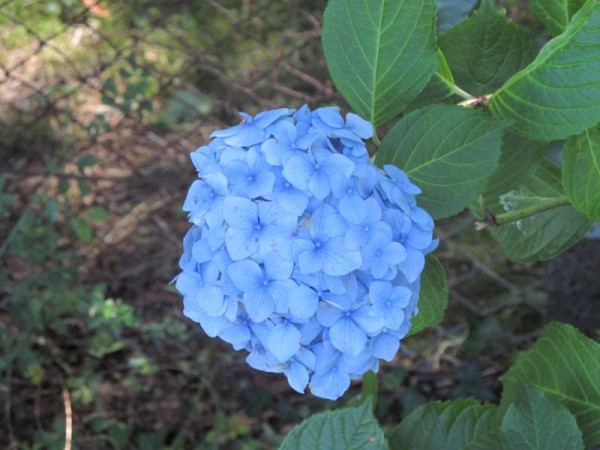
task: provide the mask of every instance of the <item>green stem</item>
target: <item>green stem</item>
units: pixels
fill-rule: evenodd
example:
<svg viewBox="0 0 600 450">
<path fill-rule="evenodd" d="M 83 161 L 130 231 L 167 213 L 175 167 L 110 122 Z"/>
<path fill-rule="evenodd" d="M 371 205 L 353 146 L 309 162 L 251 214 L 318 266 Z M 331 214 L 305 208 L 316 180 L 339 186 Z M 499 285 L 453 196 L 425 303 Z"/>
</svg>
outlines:
<svg viewBox="0 0 600 450">
<path fill-rule="evenodd" d="M 370 397 L 371 399 L 374 412 L 375 411 L 379 389 L 379 386 L 377 374 L 370 370 L 363 375 L 363 382 L 361 396 L 361 402 L 367 401 Z"/>
<path fill-rule="evenodd" d="M 381 143 L 381 141 L 378 136 L 376 130 L 375 130 L 373 135 L 372 138 L 373 141 L 378 147 Z"/>
<path fill-rule="evenodd" d="M 546 211 L 565 206 L 570 204 L 568 199 L 564 197 L 556 197 L 528 207 L 496 215 L 493 219 L 493 224 L 498 226 L 518 221 L 541 213 Z"/>
<path fill-rule="evenodd" d="M 449 81 L 444 76 L 437 72 L 434 74 L 451 90 L 452 94 L 456 95 L 467 100 L 474 100 L 477 98 L 470 94 L 459 87 L 455 84 Z"/>
</svg>

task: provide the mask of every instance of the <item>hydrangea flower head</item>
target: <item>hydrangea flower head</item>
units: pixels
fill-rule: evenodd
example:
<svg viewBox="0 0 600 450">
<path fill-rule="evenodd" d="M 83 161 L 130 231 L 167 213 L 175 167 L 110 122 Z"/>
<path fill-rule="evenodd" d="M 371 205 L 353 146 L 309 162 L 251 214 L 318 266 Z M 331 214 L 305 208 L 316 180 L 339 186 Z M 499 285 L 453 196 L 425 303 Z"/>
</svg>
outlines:
<svg viewBox="0 0 600 450">
<path fill-rule="evenodd" d="M 253 117 L 243 114 L 243 122 L 231 128 L 214 132 L 210 143 L 190 154 L 199 176 L 191 186 L 183 206 L 192 225 L 185 238 L 176 286 L 184 298 L 184 315 L 198 323 L 209 336 L 222 338 L 236 349 L 248 351 L 247 362 L 256 369 L 284 374 L 295 391 L 304 392 L 307 387 L 318 397 L 337 399 L 349 388 L 351 380 L 359 378 L 368 370 L 378 370 L 379 359 L 393 360 L 417 310 L 420 282 L 426 255 L 437 247 L 432 217 L 416 205 L 415 196 L 421 192 L 397 166 L 385 166 L 382 171 L 371 162 L 364 140 L 372 137 L 372 125 L 351 112 L 344 118 L 336 106 L 310 110 L 305 106 L 296 111 L 282 108 L 263 112 Z"/>
</svg>

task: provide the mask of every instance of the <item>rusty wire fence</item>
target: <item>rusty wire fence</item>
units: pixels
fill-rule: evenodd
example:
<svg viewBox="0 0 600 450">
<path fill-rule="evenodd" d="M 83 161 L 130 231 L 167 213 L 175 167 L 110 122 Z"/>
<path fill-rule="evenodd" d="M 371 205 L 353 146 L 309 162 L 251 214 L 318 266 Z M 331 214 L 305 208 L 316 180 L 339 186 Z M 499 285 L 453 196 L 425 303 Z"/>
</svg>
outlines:
<svg viewBox="0 0 600 450">
<path fill-rule="evenodd" d="M 273 107 L 343 103 L 328 77 L 320 45 L 321 16 L 326 0 L 128 0 L 5 0 L 0 2 L 0 176 L 5 191 L 15 194 L 15 207 L 3 218 L 0 227 L 0 260 L 30 210 L 31 198 L 41 194 L 56 197 L 69 204 L 71 219 L 63 219 L 84 242 L 75 245 L 75 262 L 84 283 L 102 282 L 110 294 L 141 308 L 149 318 L 179 309 L 179 297 L 164 288 L 175 272 L 181 237 L 187 226 L 179 208 L 194 173 L 186 155 L 207 140 L 211 130 L 235 123 L 238 111 L 254 112 Z M 507 261 L 487 233 L 474 232 L 471 218 L 465 215 L 439 225 L 442 242 L 438 255 L 448 272 L 451 300 L 445 322 L 405 347 L 401 357 L 411 370 L 410 381 L 422 395 L 439 398 L 468 394 L 494 399 L 498 388 L 497 378 L 509 364 L 511 351 L 526 344 L 546 321 L 543 265 L 517 265 Z M 15 256 L 1 262 L 9 274 L 0 290 L 0 302 L 8 303 L 13 288 L 30 270 Z M 98 222 L 85 214 L 99 206 L 108 217 Z"/>
</svg>

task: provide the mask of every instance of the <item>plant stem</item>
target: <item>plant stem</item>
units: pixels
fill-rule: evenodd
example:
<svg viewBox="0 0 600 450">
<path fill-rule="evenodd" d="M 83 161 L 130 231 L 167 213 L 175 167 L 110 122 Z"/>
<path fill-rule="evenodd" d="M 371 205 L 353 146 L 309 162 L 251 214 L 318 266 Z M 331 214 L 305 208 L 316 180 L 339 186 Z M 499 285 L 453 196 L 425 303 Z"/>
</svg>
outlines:
<svg viewBox="0 0 600 450">
<path fill-rule="evenodd" d="M 478 223 L 477 228 L 482 229 L 492 225 L 499 226 L 518 221 L 541 213 L 550 210 L 569 205 L 569 200 L 565 197 L 556 197 L 528 207 L 496 215 L 491 215 L 483 221 Z"/>
<path fill-rule="evenodd" d="M 381 141 L 378 136 L 376 130 L 375 130 L 372 137 L 373 142 L 378 146 L 381 144 Z"/>
<path fill-rule="evenodd" d="M 476 99 L 476 96 L 473 96 L 445 78 L 444 76 L 437 72 L 436 71 L 436 76 L 451 90 L 452 94 L 456 95 L 467 100 L 471 101 Z"/>
</svg>

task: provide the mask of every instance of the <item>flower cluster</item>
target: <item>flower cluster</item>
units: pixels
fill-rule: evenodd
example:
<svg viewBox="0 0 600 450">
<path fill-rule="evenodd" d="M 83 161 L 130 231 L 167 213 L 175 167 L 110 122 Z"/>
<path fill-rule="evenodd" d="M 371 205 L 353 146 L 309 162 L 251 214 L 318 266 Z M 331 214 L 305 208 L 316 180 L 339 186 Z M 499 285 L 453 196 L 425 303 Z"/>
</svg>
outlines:
<svg viewBox="0 0 600 450">
<path fill-rule="evenodd" d="M 379 359 L 392 360 L 416 310 L 425 255 L 435 248 L 438 240 L 432 240 L 433 220 L 413 199 L 420 191 L 399 168 L 389 165 L 380 170 L 371 162 L 364 140 L 372 136 L 372 125 L 351 112 L 344 119 L 336 106 L 310 110 L 305 106 L 298 110 L 278 109 L 263 112 L 254 117 L 244 114 L 242 124 L 212 133 L 212 142 L 190 154 L 199 176 L 191 186 L 183 207 L 193 225 L 184 239 L 184 251 L 175 285 L 184 297 L 184 315 L 199 323 L 210 337 L 218 336 L 237 350 L 248 350 L 247 363 L 259 370 L 284 373 L 293 389 L 302 393 L 308 385 L 314 395 L 334 400 L 347 390 L 352 379 L 360 378 L 367 370 L 377 370 Z"/>
</svg>

